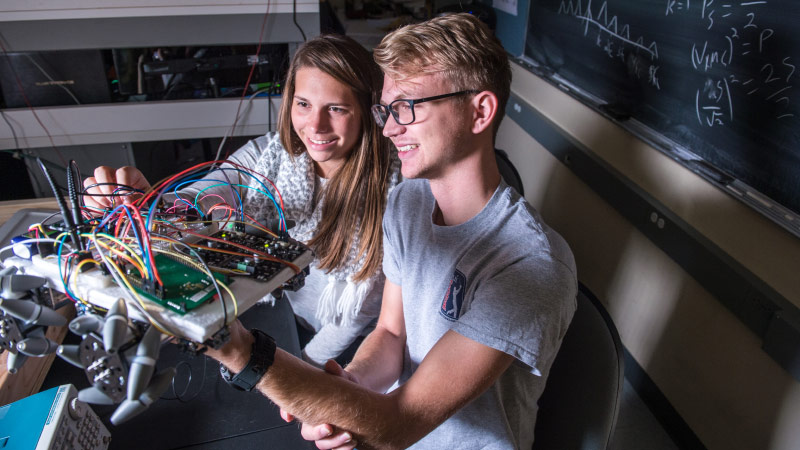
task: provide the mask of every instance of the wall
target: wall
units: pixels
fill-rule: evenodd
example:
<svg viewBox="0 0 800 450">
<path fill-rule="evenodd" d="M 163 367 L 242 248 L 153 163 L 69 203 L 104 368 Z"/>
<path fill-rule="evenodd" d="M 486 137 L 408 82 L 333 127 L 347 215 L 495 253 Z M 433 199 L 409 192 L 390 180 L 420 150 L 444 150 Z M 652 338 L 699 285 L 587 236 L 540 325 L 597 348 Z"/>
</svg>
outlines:
<svg viewBox="0 0 800 450">
<path fill-rule="evenodd" d="M 499 132 L 497 146 L 506 150 L 522 176 L 528 200 L 541 212 L 546 221 L 566 238 L 576 256 L 580 279 L 605 303 L 619 329 L 624 345 L 705 445 L 710 450 L 796 449 L 800 438 L 800 384 L 761 350 L 761 340 L 675 263 L 514 122 L 506 119 Z M 514 65 L 513 93 L 542 113 L 553 123 L 660 202 L 794 304 L 800 306 L 800 240 L 708 183 L 525 69 Z"/>
</svg>

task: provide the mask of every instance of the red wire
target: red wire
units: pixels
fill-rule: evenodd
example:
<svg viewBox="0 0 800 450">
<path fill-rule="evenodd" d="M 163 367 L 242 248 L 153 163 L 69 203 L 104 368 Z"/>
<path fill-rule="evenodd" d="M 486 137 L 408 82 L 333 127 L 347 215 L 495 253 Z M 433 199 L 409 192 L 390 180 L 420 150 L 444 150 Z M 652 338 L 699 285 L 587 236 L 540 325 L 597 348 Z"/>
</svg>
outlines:
<svg viewBox="0 0 800 450">
<path fill-rule="evenodd" d="M 261 30 L 259 34 L 259 39 L 256 51 L 256 57 L 250 70 L 247 80 L 243 89 L 237 109 L 234 122 L 230 130 L 230 136 L 233 136 L 237 123 L 238 123 L 240 111 L 255 69 L 258 62 L 258 55 L 260 54 L 266 22 L 269 15 L 271 1 L 267 1 L 267 7 L 262 21 Z M 230 153 L 230 149 L 225 156 L 226 160 Z"/>
<path fill-rule="evenodd" d="M 149 202 L 154 195 L 165 187 L 170 185 L 174 181 L 187 174 L 195 171 L 205 166 L 226 163 L 242 170 L 258 176 L 265 180 L 274 188 L 275 192 L 278 196 L 280 206 L 281 210 L 285 210 L 282 197 L 275 184 L 267 177 L 244 166 L 234 162 L 223 160 L 216 160 L 201 163 L 186 169 L 156 184 L 152 189 L 150 193 L 133 203 L 139 207 Z"/>
<path fill-rule="evenodd" d="M 209 240 L 239 248 L 250 253 L 251 254 L 239 254 L 242 256 L 251 256 L 254 254 L 263 259 L 284 265 L 292 269 L 295 273 L 299 273 L 302 270 L 296 265 L 288 261 L 280 259 L 258 250 L 237 243 L 222 239 L 209 236 L 194 232 L 188 229 L 180 229 L 171 225 L 165 224 L 166 228 L 172 228 L 181 232 L 200 237 Z M 187 245 L 197 248 L 208 248 L 201 245 L 187 243 Z M 212 251 L 234 254 L 234 253 L 217 249 Z"/>
<path fill-rule="evenodd" d="M 157 281 L 163 286 L 163 283 L 158 272 L 155 262 L 149 233 L 146 227 L 145 222 L 138 208 L 131 208 L 133 212 L 133 218 L 138 224 L 143 242 L 147 249 L 147 253 L 150 261 L 153 273 Z"/>
<path fill-rule="evenodd" d="M 65 159 L 54 143 L 54 141 L 49 131 L 40 119 L 34 108 L 31 104 L 26 94 L 21 81 L 8 56 L 8 52 L 0 39 L 0 46 L 7 61 L 8 65 L 14 76 L 18 89 L 26 104 L 33 114 L 36 120 L 49 138 L 51 145 L 56 152 L 61 162 L 65 167 L 68 165 Z"/>
</svg>

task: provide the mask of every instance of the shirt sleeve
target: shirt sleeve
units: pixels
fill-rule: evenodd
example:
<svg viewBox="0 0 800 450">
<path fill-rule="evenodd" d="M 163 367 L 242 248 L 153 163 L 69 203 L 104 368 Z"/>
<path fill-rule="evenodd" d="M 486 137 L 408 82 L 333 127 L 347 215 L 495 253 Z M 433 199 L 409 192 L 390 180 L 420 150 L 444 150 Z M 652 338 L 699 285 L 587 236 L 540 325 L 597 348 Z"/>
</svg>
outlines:
<svg viewBox="0 0 800 450">
<path fill-rule="evenodd" d="M 370 317 L 366 315 L 361 315 L 349 326 L 342 326 L 334 324 L 329 324 L 322 327 L 314 336 L 303 349 L 303 355 L 306 360 L 322 367 L 328 359 L 333 359 L 339 356 L 343 352 L 372 324 L 376 317 Z"/>
<path fill-rule="evenodd" d="M 400 199 L 401 192 L 405 186 L 397 186 L 389 195 L 387 199 L 387 204 L 382 223 L 383 233 L 383 271 L 386 279 L 397 285 L 402 285 L 401 269 L 402 255 L 402 243 L 400 237 L 401 233 L 399 219 L 403 215 L 400 211 L 401 204 Z"/>
<path fill-rule="evenodd" d="M 539 376 L 546 372 L 554 359 L 576 307 L 577 282 L 573 273 L 568 267 L 554 260 L 533 257 L 519 260 L 483 281 L 477 286 L 469 308 L 452 327 L 459 334 L 512 356 L 528 367 L 530 372 Z"/>
<path fill-rule="evenodd" d="M 197 202 L 203 212 L 207 212 L 213 206 L 220 203 L 225 203 L 239 207 L 247 193 L 247 188 L 229 186 L 233 184 L 249 185 L 251 177 L 242 175 L 233 164 L 223 163 L 219 168 L 224 170 L 214 171 L 187 185 L 178 187 L 177 197 L 183 199 L 175 203 L 193 204 Z M 265 152 L 271 152 L 278 135 L 273 133 L 249 141 L 230 156 L 227 161 L 234 163 L 251 170 L 255 168 L 260 158 L 265 157 Z M 168 197 L 169 201 L 175 201 L 177 196 L 173 193 Z"/>
</svg>

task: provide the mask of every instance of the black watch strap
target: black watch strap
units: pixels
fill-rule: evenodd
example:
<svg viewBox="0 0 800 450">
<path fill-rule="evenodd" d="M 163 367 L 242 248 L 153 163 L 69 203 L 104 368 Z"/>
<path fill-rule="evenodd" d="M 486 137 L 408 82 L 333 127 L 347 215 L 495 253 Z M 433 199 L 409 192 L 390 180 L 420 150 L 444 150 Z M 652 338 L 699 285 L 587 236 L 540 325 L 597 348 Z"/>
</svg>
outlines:
<svg viewBox="0 0 800 450">
<path fill-rule="evenodd" d="M 252 347 L 250 359 L 244 369 L 237 374 L 233 375 L 227 367 L 220 363 L 220 372 L 224 380 L 233 387 L 238 390 L 247 391 L 251 391 L 267 371 L 274 361 L 276 346 L 274 339 L 265 333 L 257 329 L 252 329 L 251 332 L 255 339 Z"/>
</svg>

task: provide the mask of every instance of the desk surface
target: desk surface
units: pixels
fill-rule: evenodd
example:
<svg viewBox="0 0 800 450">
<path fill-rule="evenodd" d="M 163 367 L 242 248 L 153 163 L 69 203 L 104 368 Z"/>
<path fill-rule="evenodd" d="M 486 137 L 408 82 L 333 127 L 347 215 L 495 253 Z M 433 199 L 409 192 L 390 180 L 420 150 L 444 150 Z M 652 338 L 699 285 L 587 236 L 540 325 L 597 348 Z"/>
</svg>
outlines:
<svg viewBox="0 0 800 450">
<path fill-rule="evenodd" d="M 213 360 L 202 355 L 192 356 L 181 352 L 178 347 L 169 344 L 162 347 L 157 368 L 175 367 L 178 371 L 174 384 L 174 389 L 170 389 L 144 412 L 119 426 L 111 425 L 108 420 L 117 406 L 92 406 L 112 433 L 111 449 L 135 449 L 139 450 L 192 449 L 311 449 L 316 447 L 301 438 L 298 425 L 286 423 L 280 418 L 278 408 L 266 398 L 255 392 L 248 393 L 235 390 L 226 384 L 219 374 L 219 365 Z M 274 337 L 279 347 L 299 355 L 299 345 L 292 311 L 287 301 L 281 300 L 273 307 L 266 305 L 253 307 L 241 316 L 242 323 L 249 328 L 256 327 L 264 330 Z M 79 390 L 90 385 L 83 372 L 57 358 L 42 386 L 43 390 L 66 383 L 73 383 Z M 78 339 L 70 334 L 67 339 Z M 182 395 L 178 400 L 175 391 Z"/>
<path fill-rule="evenodd" d="M 181 352 L 176 345 L 163 345 L 157 365 L 157 371 L 172 366 L 178 370 L 173 387 L 141 414 L 118 426 L 110 424 L 109 420 L 117 406 L 91 405 L 112 433 L 111 449 L 145 449 L 149 450 L 182 449 L 208 450 L 213 449 L 313 449 L 314 445 L 303 440 L 296 424 L 288 424 L 280 418 L 278 408 L 266 398 L 256 392 L 248 393 L 235 390 L 226 384 L 219 374 L 219 365 L 213 360 L 202 355 L 194 356 Z M 247 328 L 260 328 L 274 337 L 278 346 L 296 355 L 301 354 L 293 312 L 287 301 L 282 298 L 274 306 L 258 305 L 249 309 L 239 318 Z M 57 357 L 44 380 L 41 391 L 70 382 L 80 390 L 90 385 L 84 372 Z M 39 210 L 27 210 L 15 215 L 0 228 L 0 241 L 4 241 L 26 229 L 28 224 L 49 214 Z M 68 332 L 65 344 L 78 344 L 80 337 Z"/>
<path fill-rule="evenodd" d="M 4 201 L 0 202 L 0 224 L 5 224 L 19 211 L 25 209 L 36 209 L 58 211 L 58 205 L 54 197 L 51 198 L 17 200 Z M 0 233 L 0 238 L 14 237 Z M 21 232 L 27 231 L 24 229 L 18 231 Z"/>
</svg>

